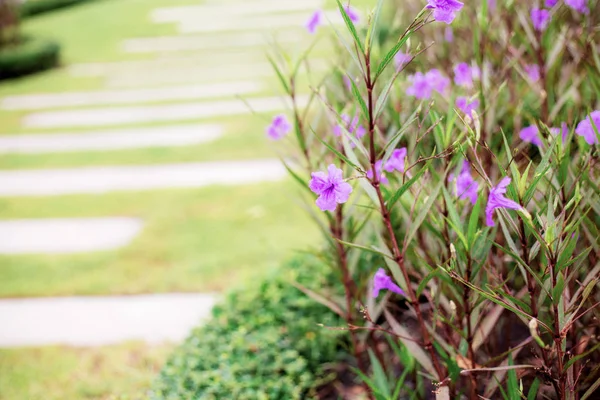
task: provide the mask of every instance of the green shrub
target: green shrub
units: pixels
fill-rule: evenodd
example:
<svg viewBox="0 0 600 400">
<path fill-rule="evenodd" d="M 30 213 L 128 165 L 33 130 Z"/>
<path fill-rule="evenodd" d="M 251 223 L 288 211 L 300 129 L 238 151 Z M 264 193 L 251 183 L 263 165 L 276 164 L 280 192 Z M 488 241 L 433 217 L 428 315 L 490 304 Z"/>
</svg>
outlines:
<svg viewBox="0 0 600 400">
<path fill-rule="evenodd" d="M 71 6 L 90 1 L 92 0 L 35 0 L 33 1 L 27 1 L 20 6 L 19 11 L 21 18 L 25 18 Z"/>
<path fill-rule="evenodd" d="M 59 64 L 60 47 L 57 43 L 49 41 L 33 39 L 25 39 L 21 44 L 4 48 L 0 52 L 0 80 L 18 77 L 38 72 L 52 68 Z"/>
<path fill-rule="evenodd" d="M 311 398 L 311 391 L 317 382 L 322 365 L 335 359 L 339 344 L 339 332 L 320 328 L 317 324 L 329 326 L 341 326 L 341 321 L 330 310 L 311 299 L 289 283 L 295 280 L 308 287 L 326 286 L 328 277 L 325 266 L 314 258 L 303 257 L 293 260 L 283 269 L 255 287 L 232 292 L 223 303 L 214 309 L 213 318 L 203 326 L 194 330 L 190 337 L 178 348 L 164 367 L 152 390 L 151 399 L 156 400 L 187 399 L 286 400 Z"/>
</svg>

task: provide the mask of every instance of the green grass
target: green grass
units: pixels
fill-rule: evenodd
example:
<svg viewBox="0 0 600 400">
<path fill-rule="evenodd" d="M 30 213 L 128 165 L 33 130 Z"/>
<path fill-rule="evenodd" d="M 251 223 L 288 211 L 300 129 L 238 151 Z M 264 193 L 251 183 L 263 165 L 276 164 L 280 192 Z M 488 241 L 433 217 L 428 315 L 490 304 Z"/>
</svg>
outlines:
<svg viewBox="0 0 600 400">
<path fill-rule="evenodd" d="M 46 255 L 0 256 L 0 297 L 148 293 L 182 291 L 215 291 L 227 289 L 235 282 L 247 279 L 254 279 L 270 268 L 277 266 L 296 249 L 301 250 L 312 244 L 317 244 L 318 236 L 310 219 L 294 201 L 295 191 L 293 183 L 270 183 L 258 185 L 237 187 L 214 187 L 192 190 L 175 190 L 57 197 L 0 199 L 0 219 L 29 218 L 129 216 L 143 219 L 145 226 L 143 232 L 128 246 L 120 250 L 76 255 Z"/>
<path fill-rule="evenodd" d="M 130 400 L 140 400 L 145 398 L 144 394 L 173 347 L 172 345 L 150 346 L 141 343 L 133 342 L 111 346 L 87 349 L 56 346 L 52 347 L 8 349 L 0 349 L 0 400 L 113 400 L 121 396 Z"/>
</svg>

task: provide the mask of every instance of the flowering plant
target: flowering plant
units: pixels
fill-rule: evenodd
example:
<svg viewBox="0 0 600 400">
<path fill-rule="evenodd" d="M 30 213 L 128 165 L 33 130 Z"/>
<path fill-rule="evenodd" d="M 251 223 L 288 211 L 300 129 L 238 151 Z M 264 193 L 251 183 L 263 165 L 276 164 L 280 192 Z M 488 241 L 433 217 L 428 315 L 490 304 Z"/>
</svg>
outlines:
<svg viewBox="0 0 600 400">
<path fill-rule="evenodd" d="M 364 397 L 380 399 L 415 398 L 463 398 L 594 399 L 600 387 L 600 241 L 600 184 L 599 153 L 600 51 L 596 36 L 600 25 L 596 1 L 509 2 L 430 0 L 414 9 L 414 2 L 379 0 L 365 18 L 336 0 L 347 32 L 334 29 L 342 56 L 334 69 L 308 88 L 312 95 L 304 111 L 297 102 L 300 66 L 310 64 L 309 55 L 270 57 L 285 94 L 290 98 L 294 146 L 285 159 L 287 169 L 319 212 L 309 209 L 324 234 L 326 245 L 321 254 L 339 273 L 344 299 L 338 299 L 335 288 L 304 292 L 343 316 L 347 326 L 326 328 L 348 330 L 358 376 L 364 384 Z M 446 25 L 453 24 L 452 42 L 433 43 L 436 38 L 448 37 Z M 307 26 L 320 39 L 313 17 Z"/>
</svg>

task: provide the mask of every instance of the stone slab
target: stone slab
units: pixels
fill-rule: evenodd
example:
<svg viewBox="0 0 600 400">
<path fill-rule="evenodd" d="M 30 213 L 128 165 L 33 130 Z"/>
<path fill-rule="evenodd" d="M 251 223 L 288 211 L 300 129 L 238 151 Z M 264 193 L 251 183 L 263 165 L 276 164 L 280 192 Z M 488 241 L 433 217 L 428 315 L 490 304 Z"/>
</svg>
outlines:
<svg viewBox="0 0 600 400">
<path fill-rule="evenodd" d="M 74 297 L 0 300 L 0 347 L 13 347 L 58 345 L 81 346 L 87 347 L 108 345 L 130 340 L 141 340 L 153 345 L 165 342 L 179 342 L 186 338 L 193 328 L 208 317 L 217 297 L 212 294 L 165 294 L 163 295 L 146 295 L 103 297 Z"/>
<path fill-rule="evenodd" d="M 188 125 L 181 125 L 126 129 L 83 133 L 46 134 L 14 135 L 0 136 L 0 154 L 35 154 L 64 152 L 116 150 L 157 147 L 170 147 L 192 145 L 208 142 L 216 139 L 222 136 L 223 128 L 218 125 L 207 125 L 192 124 Z"/>
<path fill-rule="evenodd" d="M 286 100 L 276 97 L 250 98 L 245 102 L 241 100 L 224 100 L 205 102 L 144 106 L 112 107 L 68 110 L 62 111 L 46 111 L 29 114 L 22 119 L 22 126 L 29 128 L 55 128 L 109 126 L 136 123 L 144 123 L 178 121 L 247 114 L 253 112 L 274 112 L 284 110 L 289 105 Z M 308 96 L 298 96 L 298 105 L 303 108 L 308 102 Z"/>
<path fill-rule="evenodd" d="M 212 50 L 230 48 L 249 48 L 264 47 L 275 39 L 279 43 L 298 43 L 307 38 L 307 34 L 303 31 L 297 32 L 280 32 L 275 38 L 270 38 L 265 32 L 255 32 L 233 33 L 214 35 L 172 36 L 138 38 L 126 39 L 122 44 L 123 51 L 130 53 L 164 53 L 197 50 Z"/>
<path fill-rule="evenodd" d="M 264 87 L 260 82 L 252 81 L 231 81 L 233 82 L 211 83 L 168 87 L 94 91 L 80 92 L 44 93 L 13 96 L 4 97 L 0 103 L 0 108 L 7 110 L 34 110 L 38 109 L 106 105 L 133 104 L 181 100 L 192 100 L 199 99 L 220 98 L 237 95 L 245 95 L 258 92 Z"/>
<path fill-rule="evenodd" d="M 99 251 L 113 250 L 127 245 L 136 237 L 143 227 L 142 221 L 132 218 L 78 218 L 76 219 L 53 219 L 0 221 L 0 254 L 54 254 L 85 253 Z"/>
<path fill-rule="evenodd" d="M 151 20 L 158 23 L 171 22 L 177 22 L 182 19 L 191 18 L 202 18 L 206 16 L 213 18 L 226 19 L 222 17 L 229 16 L 276 13 L 281 12 L 315 10 L 322 7 L 324 0 L 281 1 L 282 0 L 262 0 L 258 1 L 251 1 L 230 3 L 224 2 L 214 2 L 210 4 L 159 8 L 154 10 L 151 15 Z"/>
<path fill-rule="evenodd" d="M 227 161 L 162 165 L 132 166 L 88 167 L 73 169 L 57 169 L 0 171 L 0 196 L 44 196 L 78 194 L 95 194 L 119 191 L 133 191 L 154 190 L 168 188 L 192 188 L 213 185 L 240 185 L 268 181 L 277 181 L 285 178 L 286 172 L 278 159 L 264 159 L 247 161 Z"/>
</svg>

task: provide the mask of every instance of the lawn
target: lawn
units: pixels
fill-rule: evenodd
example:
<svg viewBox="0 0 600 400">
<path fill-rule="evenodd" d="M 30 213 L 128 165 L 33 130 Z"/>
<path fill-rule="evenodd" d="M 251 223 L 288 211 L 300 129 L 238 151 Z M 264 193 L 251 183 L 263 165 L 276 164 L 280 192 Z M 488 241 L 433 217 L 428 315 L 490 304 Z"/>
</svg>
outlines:
<svg viewBox="0 0 600 400">
<path fill-rule="evenodd" d="M 96 348 L 75 348 L 59 346 L 36 348 L 0 349 L 0 400 L 114 400 L 118 399 L 139 400 L 143 399 L 145 393 L 173 346 L 168 344 L 152 346 L 137 342 Z"/>
<path fill-rule="evenodd" d="M 221 291 L 247 279 L 255 279 L 267 270 L 278 265 L 295 250 L 302 250 L 312 244 L 316 244 L 318 236 L 309 217 L 295 202 L 295 184 L 282 182 L 238 187 L 211 187 L 207 188 L 107 194 L 96 196 L 85 195 L 41 198 L 20 198 L 0 199 L 0 219 L 30 218 L 126 216 L 142 218 L 145 225 L 142 233 L 128 246 L 119 250 L 76 255 L 40 255 L 0 256 L 0 297 L 147 293 L 189 291 Z"/>
</svg>

